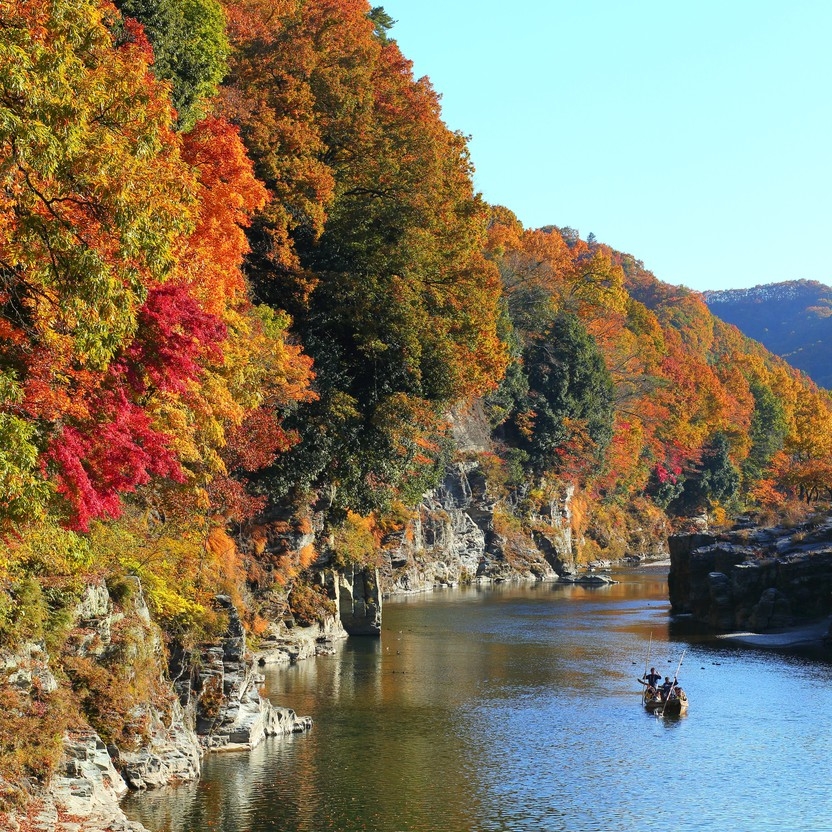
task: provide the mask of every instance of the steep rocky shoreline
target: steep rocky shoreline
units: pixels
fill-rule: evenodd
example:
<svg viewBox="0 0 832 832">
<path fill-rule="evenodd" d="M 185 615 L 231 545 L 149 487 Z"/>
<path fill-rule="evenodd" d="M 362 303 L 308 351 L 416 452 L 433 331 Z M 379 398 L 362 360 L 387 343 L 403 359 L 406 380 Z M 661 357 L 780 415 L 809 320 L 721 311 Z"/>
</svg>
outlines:
<svg viewBox="0 0 832 832">
<path fill-rule="evenodd" d="M 759 634 L 782 633 L 790 629 L 810 626 L 811 630 L 829 638 L 828 632 L 818 624 L 832 614 L 832 521 L 826 521 L 789 529 L 783 527 L 738 529 L 717 536 L 701 534 L 673 536 L 669 541 L 671 564 L 668 580 L 672 614 L 686 616 L 716 632 Z"/>
<path fill-rule="evenodd" d="M 116 607 L 103 581 L 89 585 L 77 607 L 69 642 L 75 656 L 103 659 L 114 646 L 114 632 L 127 626 L 142 628 L 146 648 L 137 660 L 149 662 L 167 696 L 160 702 L 142 702 L 129 716 L 144 725 L 144 736 L 133 750 L 106 744 L 92 727 L 68 729 L 63 738 L 61 760 L 46 790 L 33 789 L 33 797 L 23 814 L 0 815 L 9 830 L 56 832 L 143 832 L 144 826 L 128 821 L 118 803 L 128 790 L 145 790 L 198 779 L 204 753 L 219 750 L 250 750 L 266 737 L 310 730 L 311 718 L 297 716 L 292 710 L 275 706 L 258 692 L 262 680 L 246 647 L 246 634 L 230 599 L 220 595 L 216 601 L 228 614 L 228 629 L 220 644 L 203 646 L 197 662 L 190 661 L 190 673 L 172 674 L 175 682 L 168 682 L 159 629 L 152 623 L 137 580 L 133 585 L 128 606 Z M 36 698 L 57 689 L 59 683 L 49 665 L 49 656 L 42 644 L 27 643 L 14 650 L 0 651 L 0 669 L 10 684 Z"/>
<path fill-rule="evenodd" d="M 115 648 L 114 636 L 127 628 L 135 631 L 134 661 L 149 663 L 159 682 L 161 702 L 140 705 L 144 734 L 131 749 L 106 743 L 92 728 L 66 731 L 62 758 L 47 790 L 37 793 L 25 817 L 6 818 L 10 829 L 68 832 L 143 832 L 142 827 L 125 819 L 118 803 L 127 790 L 152 789 L 199 778 L 204 753 L 251 750 L 267 736 L 310 730 L 311 720 L 272 704 L 259 693 L 264 678 L 258 668 L 272 664 L 288 664 L 334 651 L 334 641 L 354 635 L 378 636 L 384 596 L 429 591 L 436 587 L 478 582 L 555 580 L 574 571 L 575 556 L 569 489 L 543 509 L 532 533 L 516 525 L 501 529 L 495 514 L 502 509 L 489 494 L 488 485 L 478 462 L 474 458 L 449 465 L 441 485 L 426 495 L 409 523 L 384 542 L 380 567 L 354 566 L 335 568 L 324 559 L 312 574 L 332 604 L 333 612 L 312 625 L 301 625 L 285 615 L 269 620 L 267 630 L 251 645 L 232 598 L 222 595 L 215 597 L 216 608 L 227 618 L 227 631 L 219 641 L 164 653 L 161 632 L 151 619 L 137 579 L 132 579 L 127 601 L 114 602 L 103 579 L 87 587 L 77 608 L 69 642 L 74 653 L 93 661 L 105 660 Z M 5 652 L 0 667 L 22 690 L 47 691 L 58 686 L 43 645 L 27 643 L 14 653 Z M 308 544 L 307 536 L 296 540 L 298 546 Z"/>
</svg>

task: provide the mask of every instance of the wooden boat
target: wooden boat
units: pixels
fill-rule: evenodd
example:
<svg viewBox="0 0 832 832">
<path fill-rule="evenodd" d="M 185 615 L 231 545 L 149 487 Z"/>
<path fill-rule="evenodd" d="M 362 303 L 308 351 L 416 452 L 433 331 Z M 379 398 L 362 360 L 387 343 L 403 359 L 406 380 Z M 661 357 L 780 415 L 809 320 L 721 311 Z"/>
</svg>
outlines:
<svg viewBox="0 0 832 832">
<path fill-rule="evenodd" d="M 688 699 L 684 691 L 678 687 L 678 694 L 672 693 L 666 704 L 659 692 L 652 693 L 645 691 L 643 695 L 643 704 L 645 709 L 650 712 L 662 715 L 678 716 L 686 713 L 689 705 Z"/>
<path fill-rule="evenodd" d="M 673 678 L 673 685 L 668 692 L 666 702 L 662 695 L 661 688 L 652 687 L 648 682 L 654 682 L 661 677 L 655 672 L 655 668 L 651 668 L 652 677 L 648 679 L 647 668 L 649 664 L 650 650 L 652 643 L 652 631 L 645 663 L 645 672 L 639 682 L 646 686 L 642 694 L 643 707 L 649 712 L 663 716 L 667 715 L 674 716 L 685 714 L 688 709 L 688 700 L 684 690 L 677 685 L 678 677 L 687 648 L 683 652 Z M 669 677 L 665 675 L 665 681 L 669 687 L 671 685 Z"/>
</svg>

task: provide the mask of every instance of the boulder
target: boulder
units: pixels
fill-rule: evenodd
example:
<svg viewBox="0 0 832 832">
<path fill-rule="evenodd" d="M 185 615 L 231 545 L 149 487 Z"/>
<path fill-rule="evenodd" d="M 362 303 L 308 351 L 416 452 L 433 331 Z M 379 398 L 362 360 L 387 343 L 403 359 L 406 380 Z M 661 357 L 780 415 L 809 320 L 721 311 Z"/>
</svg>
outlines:
<svg viewBox="0 0 832 832">
<path fill-rule="evenodd" d="M 793 618 L 789 598 L 775 587 L 769 587 L 763 591 L 759 601 L 754 607 L 749 618 L 750 629 L 757 632 L 763 632 L 767 630 L 784 628 L 793 623 Z"/>
</svg>

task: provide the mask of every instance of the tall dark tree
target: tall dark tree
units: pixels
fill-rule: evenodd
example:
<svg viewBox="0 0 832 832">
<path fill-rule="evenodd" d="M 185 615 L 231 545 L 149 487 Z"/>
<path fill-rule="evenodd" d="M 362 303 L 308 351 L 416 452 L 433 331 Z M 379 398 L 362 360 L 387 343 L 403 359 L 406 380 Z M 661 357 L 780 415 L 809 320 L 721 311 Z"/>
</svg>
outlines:
<svg viewBox="0 0 832 832">
<path fill-rule="evenodd" d="M 377 6 L 372 8 L 368 16 L 373 22 L 375 29 L 375 34 L 383 44 L 387 44 L 390 39 L 388 33 L 396 23 L 384 9 L 383 6 Z"/>
<path fill-rule="evenodd" d="M 344 506 L 366 510 L 378 499 L 425 485 L 441 457 L 443 414 L 453 402 L 479 395 L 494 386 L 504 370 L 506 350 L 497 333 L 500 292 L 496 268 L 483 257 L 486 209 L 474 192 L 465 138 L 442 123 L 437 95 L 426 80 L 414 80 L 410 64 L 385 34 L 391 22 L 381 9 L 370 10 L 365 0 L 333 0 L 284 6 L 253 0 L 244 4 L 249 24 L 238 29 L 226 103 L 273 198 L 253 235 L 249 272 L 259 297 L 273 307 L 289 310 L 306 351 L 314 360 L 319 399 L 298 411 L 295 424 L 302 440 L 264 488 L 277 498 L 294 478 L 334 494 Z M 262 34 L 252 41 L 247 34 L 255 29 Z"/>
<path fill-rule="evenodd" d="M 738 492 L 740 483 L 740 473 L 731 460 L 729 442 L 725 434 L 720 432 L 713 436 L 704 448 L 701 464 L 698 471 L 689 475 L 685 480 L 681 495 L 670 505 L 670 509 L 681 514 L 706 508 L 709 502 L 725 503 L 735 497 Z"/>
<path fill-rule="evenodd" d="M 758 382 L 751 382 L 751 392 L 754 398 L 754 409 L 749 434 L 752 444 L 747 457 L 742 463 L 742 473 L 744 481 L 752 484 L 761 478 L 765 470 L 775 453 L 781 450 L 788 432 L 788 426 L 783 405 L 775 396 L 769 387 Z"/>
<path fill-rule="evenodd" d="M 568 474 L 568 459 L 577 451 L 591 463 L 599 463 L 612 437 L 613 411 L 613 385 L 598 346 L 577 317 L 569 313 L 560 313 L 526 349 L 523 356 L 529 387 L 525 408 L 520 408 L 512 419 L 513 427 L 522 447 L 529 453 L 534 467 L 538 472 L 553 468 Z"/>
</svg>

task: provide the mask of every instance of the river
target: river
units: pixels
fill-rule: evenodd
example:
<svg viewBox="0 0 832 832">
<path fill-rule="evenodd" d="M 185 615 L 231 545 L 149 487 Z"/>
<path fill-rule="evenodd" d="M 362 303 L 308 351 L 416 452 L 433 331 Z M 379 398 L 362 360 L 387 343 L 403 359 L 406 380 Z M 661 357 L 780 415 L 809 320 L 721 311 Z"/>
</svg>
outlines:
<svg viewBox="0 0 832 832">
<path fill-rule="evenodd" d="M 545 583 L 447 590 L 385 603 L 381 639 L 349 639 L 331 656 L 268 672 L 267 687 L 271 700 L 315 719 L 309 734 L 269 740 L 250 753 L 208 757 L 201 782 L 128 798 L 124 810 L 155 832 L 541 832 L 662 829 L 711 831 L 832 830 L 830 719 L 832 712 L 832 661 L 821 655 L 774 652 L 680 632 L 669 620 L 665 569 L 650 567 L 617 572 L 620 583 L 596 588 Z M 644 672 L 649 647 L 651 664 L 671 677 L 684 653 L 680 679 L 691 701 L 687 716 L 659 718 L 642 711 L 636 678 Z"/>
</svg>

